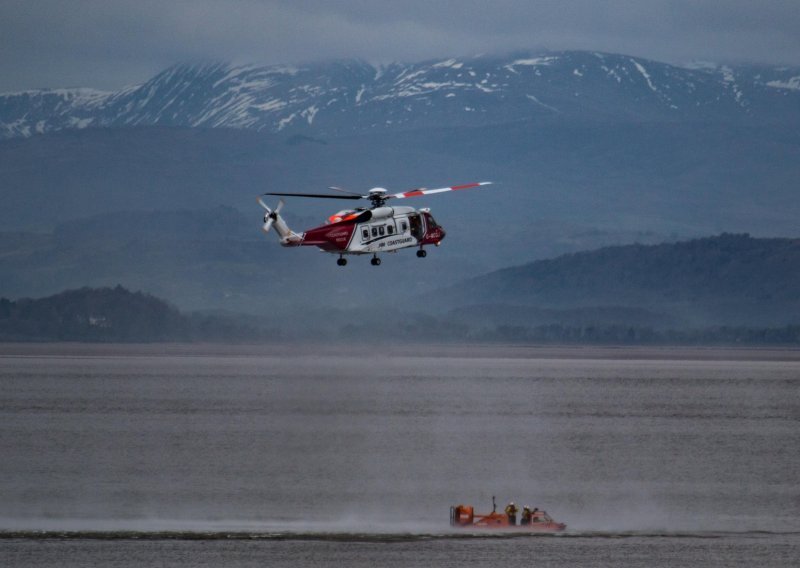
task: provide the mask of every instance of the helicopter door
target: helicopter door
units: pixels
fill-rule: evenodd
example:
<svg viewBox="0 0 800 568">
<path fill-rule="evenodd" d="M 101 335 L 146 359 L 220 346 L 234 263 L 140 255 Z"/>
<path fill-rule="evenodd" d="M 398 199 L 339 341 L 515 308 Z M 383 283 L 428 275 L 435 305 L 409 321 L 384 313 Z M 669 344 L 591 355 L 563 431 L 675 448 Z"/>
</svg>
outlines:
<svg viewBox="0 0 800 568">
<path fill-rule="evenodd" d="M 418 240 L 422 239 L 424 234 L 421 217 L 417 214 L 413 214 L 408 216 L 411 235 Z"/>
</svg>

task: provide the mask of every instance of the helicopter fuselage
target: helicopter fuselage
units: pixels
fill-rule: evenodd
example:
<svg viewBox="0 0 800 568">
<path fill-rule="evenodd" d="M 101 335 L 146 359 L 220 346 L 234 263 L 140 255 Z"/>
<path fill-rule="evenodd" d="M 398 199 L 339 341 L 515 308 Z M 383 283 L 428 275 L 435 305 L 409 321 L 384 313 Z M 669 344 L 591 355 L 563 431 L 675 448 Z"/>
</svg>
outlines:
<svg viewBox="0 0 800 568">
<path fill-rule="evenodd" d="M 336 263 L 344 267 L 347 263 L 346 255 L 372 255 L 371 264 L 377 266 L 381 264 L 380 253 L 395 252 L 400 249 L 417 247 L 416 256 L 420 258 L 427 257 L 426 245 L 439 245 L 446 233 L 436 222 L 427 207 L 419 209 L 403 206 L 393 207 L 385 206 L 388 200 L 412 198 L 491 185 L 492 181 L 479 182 L 432 189 L 421 188 L 399 193 L 388 194 L 385 188 L 374 187 L 365 195 L 333 187 L 329 188 L 345 195 L 286 192 L 266 192 L 256 200 L 266 212 L 263 219 L 262 231 L 267 234 L 273 227 L 283 247 L 315 246 L 325 252 L 340 255 Z M 325 224 L 300 233 L 292 231 L 280 215 L 284 202 L 281 198 L 274 209 L 267 205 L 261 197 L 269 195 L 283 197 L 299 197 L 323 199 L 370 200 L 372 207 L 343 210 L 329 217 Z"/>
<path fill-rule="evenodd" d="M 341 211 L 331 216 L 326 224 L 308 230 L 301 235 L 301 239 L 285 243 L 285 246 L 316 246 L 326 252 L 337 254 L 375 254 L 393 251 L 410 247 L 421 247 L 427 245 L 438 245 L 445 235 L 445 231 L 438 225 L 428 210 L 404 206 L 392 207 L 384 206 L 366 210 L 349 210 Z"/>
</svg>

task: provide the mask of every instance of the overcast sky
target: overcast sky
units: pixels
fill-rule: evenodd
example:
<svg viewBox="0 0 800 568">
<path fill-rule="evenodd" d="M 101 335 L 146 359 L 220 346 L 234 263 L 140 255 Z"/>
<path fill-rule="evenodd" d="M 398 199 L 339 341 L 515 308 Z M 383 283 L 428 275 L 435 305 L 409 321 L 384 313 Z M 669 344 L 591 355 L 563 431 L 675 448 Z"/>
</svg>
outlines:
<svg viewBox="0 0 800 568">
<path fill-rule="evenodd" d="M 531 49 L 582 49 L 624 53 L 673 63 L 700 60 L 800 65 L 800 0 L 544 0 L 439 1 L 433 0 L 229 0 L 225 1 L 201 0 L 0 0 L 0 91 L 77 86 L 111 89 L 141 82 L 173 63 L 203 59 L 263 64 L 302 62 L 354 56 L 376 63 Z"/>
</svg>

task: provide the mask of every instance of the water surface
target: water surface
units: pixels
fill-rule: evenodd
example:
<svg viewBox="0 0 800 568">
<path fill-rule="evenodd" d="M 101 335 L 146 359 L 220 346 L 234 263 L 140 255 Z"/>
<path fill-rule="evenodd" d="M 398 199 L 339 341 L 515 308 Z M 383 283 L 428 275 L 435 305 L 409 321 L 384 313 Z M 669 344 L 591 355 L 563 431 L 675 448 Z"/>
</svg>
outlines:
<svg viewBox="0 0 800 568">
<path fill-rule="evenodd" d="M 425 561 L 454 566 L 457 559 L 536 557 L 542 562 L 603 565 L 659 565 L 674 565 L 678 559 L 737 566 L 740 558 L 778 566 L 799 547 L 800 503 L 796 472 L 800 470 L 800 360 L 795 352 L 643 350 L 510 350 L 506 348 L 387 349 L 383 352 L 308 348 L 102 347 L 4 347 L 0 360 L 0 531 L 0 554 L 20 565 L 57 565 L 57 558 L 129 566 L 164 557 L 169 565 L 263 564 L 265 554 L 273 565 L 320 565 L 337 558 L 351 565 L 413 565 Z M 494 494 L 501 505 L 510 500 L 543 508 L 570 527 L 559 537 L 467 538 L 447 526 L 449 505 L 467 503 L 486 511 Z"/>
</svg>

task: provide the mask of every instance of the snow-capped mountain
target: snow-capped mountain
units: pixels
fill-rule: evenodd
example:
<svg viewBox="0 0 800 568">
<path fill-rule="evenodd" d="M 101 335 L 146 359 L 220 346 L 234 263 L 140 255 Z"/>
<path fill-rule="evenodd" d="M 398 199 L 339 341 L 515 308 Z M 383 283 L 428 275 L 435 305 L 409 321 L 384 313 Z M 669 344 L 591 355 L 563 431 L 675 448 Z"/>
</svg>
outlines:
<svg viewBox="0 0 800 568">
<path fill-rule="evenodd" d="M 554 116 L 598 119 L 755 121 L 759 123 L 800 121 L 800 68 L 698 64 L 679 67 L 628 56 L 589 52 L 549 52 L 498 57 L 485 56 L 376 67 L 357 60 L 312 64 L 304 66 L 235 66 L 223 63 L 173 66 L 141 85 L 110 92 L 82 89 L 35 90 L 0 95 L 0 137 L 11 138 L 68 129 L 94 127 L 148 125 L 246 129 L 331 136 L 385 129 L 496 124 Z"/>
</svg>

